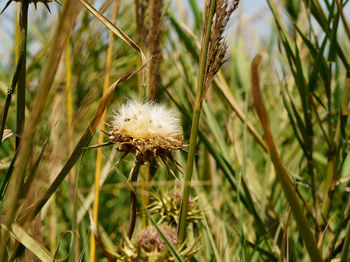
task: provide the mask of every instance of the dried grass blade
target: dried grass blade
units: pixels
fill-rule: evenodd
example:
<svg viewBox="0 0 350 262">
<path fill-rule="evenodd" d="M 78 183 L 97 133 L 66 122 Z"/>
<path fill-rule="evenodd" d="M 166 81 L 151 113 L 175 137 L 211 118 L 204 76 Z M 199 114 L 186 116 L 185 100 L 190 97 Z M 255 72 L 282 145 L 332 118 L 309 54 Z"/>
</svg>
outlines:
<svg viewBox="0 0 350 262">
<path fill-rule="evenodd" d="M 262 59 L 261 55 L 257 55 L 252 62 L 251 70 L 252 94 L 253 92 L 254 105 L 263 128 L 266 139 L 267 146 L 268 146 L 271 159 L 276 171 L 276 175 L 278 178 L 291 209 L 298 226 L 299 232 L 303 240 L 312 261 L 316 262 L 322 261 L 321 255 L 317 247 L 315 238 L 311 230 L 300 203 L 298 199 L 294 188 L 286 170 L 282 163 L 276 148 L 269 125 L 266 111 L 263 102 L 260 87 L 260 82 L 258 74 L 258 66 Z"/>
</svg>

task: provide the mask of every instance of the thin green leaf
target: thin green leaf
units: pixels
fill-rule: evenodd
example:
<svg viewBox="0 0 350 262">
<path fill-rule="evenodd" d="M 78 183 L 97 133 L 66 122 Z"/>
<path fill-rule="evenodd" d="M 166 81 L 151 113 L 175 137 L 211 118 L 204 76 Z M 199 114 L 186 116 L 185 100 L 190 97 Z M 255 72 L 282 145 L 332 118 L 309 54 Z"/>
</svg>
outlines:
<svg viewBox="0 0 350 262">
<path fill-rule="evenodd" d="M 29 250 L 38 258 L 42 261 L 45 262 L 50 262 L 54 261 L 53 257 L 52 256 L 48 250 L 37 241 L 27 232 L 19 225 L 17 223 L 13 223 L 11 226 L 10 234 L 19 242 Z M 5 225 L 5 224 L 1 223 L 1 227 L 5 230 L 8 231 L 8 229 Z"/>
</svg>

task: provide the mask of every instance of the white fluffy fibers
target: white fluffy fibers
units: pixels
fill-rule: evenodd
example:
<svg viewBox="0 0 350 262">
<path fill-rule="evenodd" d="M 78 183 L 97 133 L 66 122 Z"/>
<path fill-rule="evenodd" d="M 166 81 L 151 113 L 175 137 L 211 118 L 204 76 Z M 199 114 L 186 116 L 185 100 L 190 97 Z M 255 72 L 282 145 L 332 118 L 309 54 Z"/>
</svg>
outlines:
<svg viewBox="0 0 350 262">
<path fill-rule="evenodd" d="M 173 138 L 181 135 L 180 121 L 175 111 L 168 109 L 163 105 L 156 104 L 151 102 L 141 103 L 135 99 L 132 99 L 120 107 L 118 112 L 115 114 L 113 124 L 114 129 L 135 139 L 154 139 L 160 138 L 164 139 Z"/>
</svg>

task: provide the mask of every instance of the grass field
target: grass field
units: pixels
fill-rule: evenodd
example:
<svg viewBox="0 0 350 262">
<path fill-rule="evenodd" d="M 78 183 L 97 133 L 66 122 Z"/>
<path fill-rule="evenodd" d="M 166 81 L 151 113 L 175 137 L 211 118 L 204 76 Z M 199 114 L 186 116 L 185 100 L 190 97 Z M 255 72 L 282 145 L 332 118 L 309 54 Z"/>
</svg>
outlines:
<svg viewBox="0 0 350 262">
<path fill-rule="evenodd" d="M 350 206 L 349 198 L 350 166 L 348 114 L 350 110 L 350 49 L 349 0 L 271 0 L 248 2 L 236 0 L 178 1 L 164 0 L 68 0 L 1 1 L 0 30 L 0 261 L 313 261 L 350 261 Z"/>
</svg>

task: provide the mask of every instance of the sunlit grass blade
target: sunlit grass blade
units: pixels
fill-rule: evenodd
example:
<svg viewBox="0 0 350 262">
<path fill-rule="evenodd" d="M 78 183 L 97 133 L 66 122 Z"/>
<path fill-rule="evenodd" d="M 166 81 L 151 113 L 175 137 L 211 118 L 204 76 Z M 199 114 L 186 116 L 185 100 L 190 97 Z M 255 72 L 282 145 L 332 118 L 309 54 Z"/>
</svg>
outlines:
<svg viewBox="0 0 350 262">
<path fill-rule="evenodd" d="M 344 27 L 346 33 L 350 41 L 350 29 L 347 19 L 345 17 L 343 9 L 345 5 L 345 4 L 340 3 L 339 0 L 335 0 L 336 4 L 340 14 Z"/>
<path fill-rule="evenodd" d="M 218 72 L 218 77 L 214 79 L 215 83 L 224 96 L 231 107 L 237 114 L 237 115 L 242 122 L 247 121 L 247 127 L 249 131 L 257 142 L 262 148 L 266 153 L 267 151 L 267 147 L 265 143 L 249 119 L 247 119 L 238 105 L 232 93 L 232 92 L 228 86 L 222 73 L 223 72 Z"/>
<path fill-rule="evenodd" d="M 90 225 L 91 231 L 94 236 L 94 238 L 96 241 L 96 243 L 102 251 L 106 257 L 110 262 L 115 261 L 116 256 L 117 258 L 117 253 L 115 253 L 115 251 L 110 250 L 106 248 L 102 240 L 99 235 L 97 228 L 97 226 L 94 222 L 92 217 L 90 213 L 89 215 L 90 221 Z"/>
<path fill-rule="evenodd" d="M 186 231 L 186 219 L 188 206 L 188 202 L 190 190 L 190 186 L 189 184 L 192 178 L 194 158 L 196 147 L 198 128 L 201 108 L 203 97 L 202 97 L 204 88 L 205 80 L 205 74 L 207 59 L 211 28 L 215 9 L 216 0 L 212 0 L 208 3 L 209 9 L 207 14 L 208 18 L 207 20 L 206 31 L 203 32 L 203 36 L 201 49 L 201 53 L 199 65 L 197 88 L 196 100 L 194 107 L 189 148 L 188 159 L 186 163 L 186 168 L 183 191 L 181 207 L 178 230 L 179 241 L 182 243 L 185 239 Z"/>
<path fill-rule="evenodd" d="M 202 220 L 202 222 L 206 231 L 207 235 L 209 239 L 210 244 L 214 254 L 214 256 L 217 262 L 222 262 L 222 260 L 218 251 L 209 226 L 207 220 L 205 216 L 204 216 Z M 202 213 L 205 213 L 203 212 L 205 211 L 201 210 Z"/>
<path fill-rule="evenodd" d="M 181 24 L 175 20 L 171 14 L 170 16 L 170 20 L 180 39 L 184 44 L 187 50 L 195 59 L 199 59 L 199 54 L 200 44 L 198 40 L 193 33 L 189 35 L 183 28 Z M 245 121 L 244 115 L 238 104 L 221 71 L 219 71 L 217 76 L 214 80 L 216 86 L 224 96 L 227 101 L 232 108 L 237 114 L 240 120 L 243 122 Z M 248 130 L 265 151 L 267 151 L 267 147 L 265 143 L 256 130 L 250 120 L 247 121 Z"/>
<path fill-rule="evenodd" d="M 317 22 L 318 22 L 322 29 L 329 39 L 331 39 L 331 35 L 328 29 L 328 23 L 326 15 L 321 5 L 318 0 L 311 1 L 305 0 L 303 0 L 303 1 L 305 5 L 310 11 L 315 18 Z M 337 52 L 347 71 L 349 71 L 350 67 L 349 61 L 343 50 L 342 46 L 336 40 L 335 47 L 335 48 Z"/>
<path fill-rule="evenodd" d="M 346 233 L 342 250 L 340 262 L 344 262 L 348 261 L 349 255 L 350 237 L 350 225 L 348 222 L 347 225 Z M 347 209 L 346 211 L 349 211 L 349 205 Z M 348 214 L 346 215 L 349 215 L 349 212 L 347 212 Z M 349 218 L 347 220 L 349 223 Z"/>
</svg>

